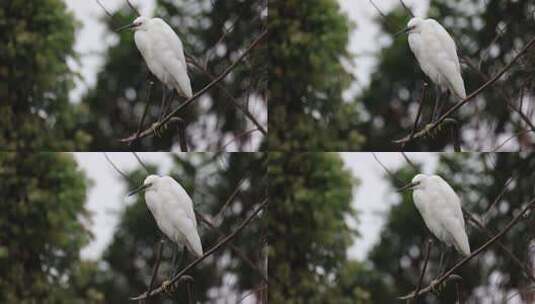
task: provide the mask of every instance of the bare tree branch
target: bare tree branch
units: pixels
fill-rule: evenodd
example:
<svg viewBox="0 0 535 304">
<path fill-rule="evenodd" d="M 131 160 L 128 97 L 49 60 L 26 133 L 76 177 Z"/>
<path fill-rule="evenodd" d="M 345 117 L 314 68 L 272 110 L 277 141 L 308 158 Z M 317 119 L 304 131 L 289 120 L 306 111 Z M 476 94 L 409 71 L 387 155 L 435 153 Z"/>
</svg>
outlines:
<svg viewBox="0 0 535 304">
<path fill-rule="evenodd" d="M 258 129 L 261 132 L 267 137 L 267 131 L 258 121 L 248 110 L 248 109 L 239 103 L 229 92 L 224 86 L 219 83 L 216 85 L 223 90 L 221 91 L 230 99 L 231 103 L 243 113 Z M 206 75 L 212 81 L 216 78 L 192 57 L 188 55 L 188 58 L 192 64 Z"/>
<path fill-rule="evenodd" d="M 434 122 L 429 124 L 416 133 L 413 137 L 407 136 L 401 139 L 393 141 L 396 143 L 401 144 L 408 141 L 420 138 L 428 134 L 440 125 L 444 120 L 450 116 L 469 101 L 473 99 L 501 78 L 529 49 L 535 45 L 535 37 L 530 42 L 526 44 L 522 50 L 498 73 L 494 77 L 484 84 L 478 89 L 463 100 L 459 101 L 438 119 Z"/>
<path fill-rule="evenodd" d="M 131 0 L 126 0 L 127 2 L 127 3 L 132 10 L 135 11 L 138 16 L 141 16 L 141 14 L 139 10 L 129 1 Z"/>
<path fill-rule="evenodd" d="M 120 175 L 131 183 L 134 183 L 132 179 L 126 174 L 122 171 L 113 163 L 109 157 L 106 152 L 103 152 L 104 155 L 109 164 L 113 167 L 114 170 L 120 174 Z"/>
<path fill-rule="evenodd" d="M 403 0 L 400 0 L 401 4 L 406 11 L 408 12 L 411 17 L 415 17 L 415 16 L 410 8 L 405 4 Z"/>
<path fill-rule="evenodd" d="M 426 250 L 423 268 L 422 269 L 419 278 L 415 294 L 416 294 L 415 299 L 415 303 L 418 303 L 418 293 L 421 288 L 421 287 L 423 280 L 424 275 L 427 267 L 430 255 L 430 253 L 432 245 L 432 239 L 428 239 L 426 243 Z"/>
<path fill-rule="evenodd" d="M 260 206 L 253 211 L 240 225 L 237 229 L 208 250 L 201 256 L 185 267 L 177 274 L 172 278 L 171 283 L 172 284 L 176 283 L 185 273 L 194 267 L 206 258 L 211 255 L 219 249 L 225 245 L 233 239 L 253 220 L 258 213 L 266 207 L 269 202 L 268 198 L 264 200 L 260 205 Z M 159 294 L 163 291 L 162 285 L 150 293 L 144 293 L 138 296 L 130 299 L 136 301 Z"/>
<path fill-rule="evenodd" d="M 426 90 L 428 86 L 427 82 L 424 82 L 423 86 L 422 87 L 418 103 L 418 108 L 417 115 L 414 122 L 414 125 L 409 137 L 410 139 L 409 141 L 402 143 L 401 148 L 401 150 L 403 150 L 406 144 L 411 141 L 415 133 L 418 128 L 418 124 L 422 111 L 422 107 L 425 96 Z"/>
<path fill-rule="evenodd" d="M 108 11 L 104 5 L 99 1 L 101 0 L 96 0 L 96 1 L 98 4 L 104 11 L 108 16 L 112 18 L 113 16 L 114 15 L 109 12 L 111 11 Z"/>
<path fill-rule="evenodd" d="M 126 138 L 120 139 L 120 142 L 128 143 L 137 138 L 143 138 L 148 136 L 152 134 L 167 123 L 170 119 L 178 114 L 182 110 L 198 99 L 198 98 L 205 93 L 219 82 L 223 80 L 243 59 L 245 59 L 250 52 L 267 36 L 268 32 L 265 31 L 257 37 L 247 48 L 240 56 L 236 61 L 232 63 L 229 67 L 211 82 L 178 107 L 164 118 L 160 121 L 142 132 L 137 136 L 134 134 Z"/>
<path fill-rule="evenodd" d="M 505 235 L 516 223 L 518 223 L 527 211 L 535 207 L 535 199 L 533 199 L 510 221 L 504 229 L 497 234 L 476 250 L 472 252 L 469 256 L 465 257 L 451 268 L 444 274 L 439 278 L 430 283 L 427 287 L 423 289 L 418 292 L 412 292 L 405 296 L 400 297 L 397 299 L 403 300 L 407 300 L 415 297 L 416 296 L 421 295 L 430 291 L 441 284 L 447 279 L 458 269 L 469 261 L 473 258 L 481 253 L 495 242 Z"/>
<path fill-rule="evenodd" d="M 148 168 L 149 167 L 144 164 L 146 163 L 144 163 L 136 152 L 132 151 L 133 154 L 139 163 L 145 170 L 147 173 L 148 174 L 150 172 Z"/>
<path fill-rule="evenodd" d="M 150 293 L 152 291 L 157 275 L 161 260 L 161 256 L 165 242 L 165 240 L 161 239 L 159 242 L 159 244 L 157 252 L 155 264 L 153 268 L 151 279 L 150 283 L 147 290 L 147 293 Z"/>
</svg>

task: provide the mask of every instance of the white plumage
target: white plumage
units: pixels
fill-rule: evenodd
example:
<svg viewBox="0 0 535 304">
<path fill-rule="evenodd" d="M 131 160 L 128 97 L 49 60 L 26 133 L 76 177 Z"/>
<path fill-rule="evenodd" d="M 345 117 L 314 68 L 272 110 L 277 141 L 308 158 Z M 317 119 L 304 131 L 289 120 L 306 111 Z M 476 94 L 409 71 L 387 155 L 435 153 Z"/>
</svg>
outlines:
<svg viewBox="0 0 535 304">
<path fill-rule="evenodd" d="M 418 174 L 412 179 L 413 191 L 413 197 L 414 203 L 429 230 L 441 241 L 449 246 L 453 246 L 462 254 L 466 256 L 470 255 L 470 248 L 468 238 L 465 229 L 465 224 L 459 198 L 449 184 L 438 175 L 432 175 Z"/>
<path fill-rule="evenodd" d="M 147 64 L 151 72 L 163 83 L 170 89 L 175 89 L 178 94 L 188 98 L 192 97 L 192 90 L 189 78 L 187 72 L 187 67 L 182 42 L 174 31 L 166 22 L 159 18 L 150 18 L 139 16 L 130 26 L 135 30 L 135 43 Z"/>
<path fill-rule="evenodd" d="M 169 239 L 179 245 L 184 245 L 197 257 L 203 256 L 203 251 L 201 241 L 197 229 L 197 223 L 191 198 L 179 183 L 169 176 L 162 176 L 150 175 L 144 180 L 145 194 L 145 200 L 148 207 L 156 221 L 159 228 Z"/>
<path fill-rule="evenodd" d="M 414 17 L 409 21 L 407 29 L 409 33 L 408 39 L 410 48 L 416 57 L 421 68 L 426 75 L 437 85 L 444 91 L 448 90 L 459 98 L 466 99 L 466 94 L 464 82 L 461 74 L 461 70 L 456 46 L 454 41 L 447 31 L 436 21 L 432 19 L 425 19 Z"/>
</svg>

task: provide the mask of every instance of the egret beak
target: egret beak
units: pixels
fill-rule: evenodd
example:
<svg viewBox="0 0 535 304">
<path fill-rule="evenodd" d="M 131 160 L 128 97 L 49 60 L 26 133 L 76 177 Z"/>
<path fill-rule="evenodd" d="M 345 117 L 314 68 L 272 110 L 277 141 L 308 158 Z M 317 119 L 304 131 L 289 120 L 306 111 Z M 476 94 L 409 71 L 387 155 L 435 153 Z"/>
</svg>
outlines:
<svg viewBox="0 0 535 304">
<path fill-rule="evenodd" d="M 403 34 L 409 33 L 410 31 L 414 29 L 414 27 L 406 27 L 406 28 L 400 31 L 399 31 L 392 36 L 396 37 L 399 36 Z"/>
<path fill-rule="evenodd" d="M 136 26 L 134 23 L 130 23 L 132 24 L 128 24 L 117 29 L 115 31 L 119 32 L 124 30 L 132 28 Z"/>
<path fill-rule="evenodd" d="M 144 184 L 139 187 L 131 191 L 127 194 L 128 197 L 132 196 L 142 191 L 143 191 L 151 186 L 151 184 Z"/>
<path fill-rule="evenodd" d="M 397 192 L 401 192 L 405 191 L 412 190 L 417 186 L 419 185 L 419 182 L 414 182 L 416 183 L 409 183 L 398 189 Z"/>
</svg>

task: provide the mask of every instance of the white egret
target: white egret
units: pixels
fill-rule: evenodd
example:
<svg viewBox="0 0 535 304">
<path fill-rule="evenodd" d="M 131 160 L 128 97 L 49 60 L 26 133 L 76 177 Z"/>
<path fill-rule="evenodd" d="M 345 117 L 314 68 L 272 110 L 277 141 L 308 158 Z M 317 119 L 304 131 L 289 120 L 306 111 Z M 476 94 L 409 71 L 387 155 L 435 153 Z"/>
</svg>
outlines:
<svg viewBox="0 0 535 304">
<path fill-rule="evenodd" d="M 199 257 L 203 255 L 203 250 L 200 238 L 197 229 L 197 223 L 191 198 L 180 184 L 172 178 L 168 176 L 163 176 L 151 175 L 146 177 L 142 186 L 132 191 L 129 195 L 130 196 L 141 191 L 145 191 L 145 201 L 159 228 L 171 241 L 188 249 L 194 256 Z"/>
<path fill-rule="evenodd" d="M 139 16 L 130 24 L 119 28 L 118 31 L 130 28 L 135 31 L 135 42 L 150 71 L 170 90 L 174 90 L 178 95 L 188 98 L 192 98 L 192 90 L 187 71 L 187 66 L 181 40 L 173 30 L 166 22 L 159 18 L 148 18 L 143 16 Z M 162 116 L 165 111 L 166 95 L 164 88 L 162 103 Z"/>
<path fill-rule="evenodd" d="M 417 17 L 413 17 L 408 23 L 408 27 L 403 31 L 408 33 L 408 40 L 411 51 L 413 52 L 422 70 L 431 80 L 437 88 L 435 104 L 433 108 L 433 114 L 438 113 L 437 108 L 440 101 L 440 95 L 445 92 L 449 92 L 461 99 L 466 99 L 465 85 L 461 74 L 461 70 L 455 42 L 444 27 L 434 19 L 424 19 Z"/>
<path fill-rule="evenodd" d="M 459 198 L 449 184 L 438 175 L 432 175 L 418 174 L 412 179 L 411 183 L 403 187 L 400 191 L 411 189 L 413 190 L 413 201 L 428 228 L 438 239 L 449 247 L 453 246 L 460 253 L 465 256 L 470 255 L 470 248 L 467 235 L 465 229 L 465 224 Z"/>
</svg>

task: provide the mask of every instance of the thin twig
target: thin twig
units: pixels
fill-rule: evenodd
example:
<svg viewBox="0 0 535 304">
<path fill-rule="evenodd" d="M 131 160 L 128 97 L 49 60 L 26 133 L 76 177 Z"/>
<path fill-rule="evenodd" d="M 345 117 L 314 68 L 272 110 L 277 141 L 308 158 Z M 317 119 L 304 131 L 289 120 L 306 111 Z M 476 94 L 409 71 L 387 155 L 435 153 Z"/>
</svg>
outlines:
<svg viewBox="0 0 535 304">
<path fill-rule="evenodd" d="M 390 177 L 394 178 L 398 183 L 402 184 L 402 181 L 401 181 L 383 164 L 377 156 L 375 152 L 372 152 L 372 154 L 375 159 Z"/>
<path fill-rule="evenodd" d="M 454 119 L 451 119 L 452 123 L 451 124 L 451 128 L 453 143 L 455 152 L 461 152 L 461 151 L 460 130 L 458 129 L 460 129 L 458 121 Z"/>
<path fill-rule="evenodd" d="M 234 142 L 240 139 L 257 131 L 261 131 L 257 128 L 253 128 L 255 129 L 248 130 L 239 134 L 236 136 L 231 140 L 230 140 L 222 146 L 221 151 L 225 151 L 225 148 Z"/>
<path fill-rule="evenodd" d="M 505 144 L 513 139 L 522 135 L 534 132 L 533 130 L 526 130 L 528 129 L 524 130 L 514 134 L 508 138 L 491 151 L 491 153 L 498 152 Z"/>
<path fill-rule="evenodd" d="M 259 130 L 261 132 L 267 137 L 267 131 L 249 111 L 235 99 L 225 87 L 219 83 L 217 85 L 228 98 L 230 98 L 231 103 L 241 111 Z M 188 56 L 188 58 L 193 65 L 201 71 L 212 81 L 216 78 L 191 56 Z"/>
<path fill-rule="evenodd" d="M 418 293 L 421 288 L 421 287 L 423 280 L 424 274 L 425 274 L 429 259 L 432 245 L 432 239 L 428 239 L 426 243 L 426 253 L 425 255 L 424 264 L 421 272 L 419 278 L 415 294 L 418 295 Z M 418 296 L 416 296 L 415 299 L 415 303 L 418 303 Z"/>
<path fill-rule="evenodd" d="M 408 12 L 411 17 L 415 17 L 415 15 L 413 13 L 404 2 L 405 1 L 401 0 L 400 1 L 404 9 Z"/>
<path fill-rule="evenodd" d="M 478 255 L 491 245 L 498 240 L 508 232 L 524 215 L 528 210 L 535 207 L 535 198 L 528 203 L 526 207 L 521 210 L 507 225 L 504 229 L 497 234 L 476 250 L 472 252 L 472 254 L 464 258 L 456 264 L 438 279 L 435 280 L 425 288 L 421 290 L 417 293 L 413 292 L 405 296 L 400 297 L 397 299 L 403 300 L 407 300 L 428 292 L 435 288 L 435 286 L 439 286 L 455 272 L 459 268 L 465 264 L 473 258 Z"/>
<path fill-rule="evenodd" d="M 244 176 L 238 183 L 238 184 L 235 188 L 231 194 L 225 202 L 221 207 L 214 217 L 215 218 L 216 218 L 220 217 L 226 208 L 235 198 L 240 191 L 241 189 L 241 187 L 246 180 L 246 179 Z"/>
<path fill-rule="evenodd" d="M 379 14 L 384 20 L 386 25 L 391 28 L 392 31 L 395 32 L 397 31 L 395 26 L 392 25 L 390 21 L 387 17 L 379 8 L 373 1 L 374 0 L 370 0 L 368 1 L 372 4 Z"/>
<path fill-rule="evenodd" d="M 244 58 L 267 36 L 268 32 L 265 31 L 257 37 L 247 48 L 240 56 L 237 60 L 232 63 L 229 67 L 211 82 L 174 110 L 169 114 L 161 121 L 148 128 L 142 132 L 139 136 L 139 138 L 143 138 L 148 136 L 164 125 L 173 117 L 179 112 L 191 104 L 215 85 L 224 79 Z M 124 142 L 126 143 L 136 139 L 136 133 L 126 138 L 120 139 L 120 142 Z"/>
<path fill-rule="evenodd" d="M 123 177 L 131 183 L 133 183 L 133 180 L 126 174 L 122 171 L 113 163 L 109 157 L 106 152 L 103 152 L 104 155 L 109 164 L 113 167 L 116 172 L 117 172 Z"/>
<path fill-rule="evenodd" d="M 129 1 L 131 0 L 126 0 L 128 5 L 129 5 L 130 8 L 136 12 L 138 16 L 141 16 L 141 14 L 139 10 Z"/>
<path fill-rule="evenodd" d="M 188 152 L 187 138 L 186 133 L 186 128 L 187 126 L 185 121 L 181 118 L 177 117 L 170 118 L 170 122 L 176 122 L 179 135 L 179 145 L 182 153 L 183 152 Z"/>
<path fill-rule="evenodd" d="M 265 276 L 262 272 L 245 254 L 240 251 L 240 249 L 231 243 L 229 243 L 229 245 L 230 249 L 252 269 L 267 283 L 269 283 L 268 279 Z M 217 233 L 219 237 L 221 237 L 225 235 L 216 227 L 203 215 L 197 212 L 196 213 L 197 217 L 211 229 Z"/>
<path fill-rule="evenodd" d="M 170 282 L 172 284 L 176 283 L 185 273 L 194 267 L 209 256 L 225 245 L 238 235 L 255 217 L 258 213 L 266 207 L 269 202 L 268 198 L 264 200 L 260 205 L 260 206 L 253 211 L 242 223 L 238 228 L 223 239 L 204 253 L 204 255 L 198 258 L 188 265 L 182 269 L 179 273 L 174 276 Z M 144 293 L 138 296 L 130 299 L 136 301 L 159 294 L 163 291 L 163 287 L 161 286 L 156 289 L 150 293 Z"/>
<path fill-rule="evenodd" d="M 522 263 L 519 258 L 516 257 L 499 239 L 496 243 L 512 260 L 516 264 L 520 267 L 526 276 L 526 278 L 535 283 L 535 278 L 526 267 Z M 473 225 L 475 227 L 479 230 L 485 233 L 489 238 L 495 234 L 491 230 L 487 228 L 481 223 L 469 212 L 463 208 L 463 213 L 466 214 L 468 218 Z"/>
<path fill-rule="evenodd" d="M 139 123 L 138 128 L 136 135 L 136 138 L 131 142 L 128 144 L 132 145 L 136 142 L 139 137 L 139 135 L 143 129 L 143 124 L 145 119 L 148 112 L 148 109 L 151 103 L 150 96 L 151 89 L 154 84 L 153 80 L 149 80 L 149 84 L 144 95 L 145 98 L 141 99 L 145 101 L 146 105 L 143 112 L 142 117 Z"/>
<path fill-rule="evenodd" d="M 156 257 L 156 261 L 154 266 L 153 269 L 151 279 L 149 286 L 147 290 L 147 293 L 150 293 L 152 291 L 156 278 L 157 274 L 160 264 L 161 260 L 161 256 L 165 242 L 162 238 L 159 243 L 158 249 Z"/>
<path fill-rule="evenodd" d="M 418 128 L 418 123 L 422 112 L 423 104 L 425 97 L 426 90 L 428 85 L 425 81 L 421 90 L 420 97 L 418 103 L 418 109 L 416 119 L 415 119 L 413 127 L 409 137 L 411 139 L 401 145 L 401 150 L 403 150 L 406 144 L 411 141 L 415 133 Z"/>
<path fill-rule="evenodd" d="M 418 170 L 418 168 L 414 163 L 414 162 L 410 160 L 410 159 L 405 152 L 401 152 L 401 153 L 403 157 L 410 166 L 416 171 Z"/>
<path fill-rule="evenodd" d="M 110 11 L 108 11 L 104 5 L 99 1 L 101 0 L 96 0 L 96 1 L 99 5 L 110 18 L 113 18 L 113 14 L 110 13 Z"/>
<path fill-rule="evenodd" d="M 150 172 L 148 168 L 149 167 L 144 164 L 146 163 L 144 163 L 136 152 L 132 151 L 133 154 L 142 167 L 143 167 L 148 175 Z"/>
</svg>

